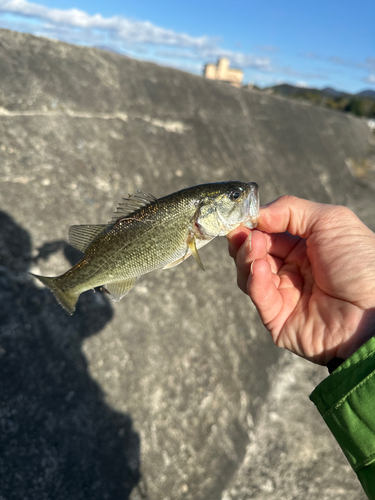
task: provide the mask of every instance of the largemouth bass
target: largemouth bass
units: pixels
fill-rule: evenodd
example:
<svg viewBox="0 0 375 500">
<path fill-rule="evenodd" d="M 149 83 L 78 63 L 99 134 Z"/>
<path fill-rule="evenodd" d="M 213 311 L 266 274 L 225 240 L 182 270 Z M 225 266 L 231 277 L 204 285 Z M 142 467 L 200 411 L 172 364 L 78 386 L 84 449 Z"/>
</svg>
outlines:
<svg viewBox="0 0 375 500">
<path fill-rule="evenodd" d="M 258 185 L 253 182 L 228 181 L 204 184 L 184 189 L 159 199 L 139 191 L 136 195 L 131 195 L 120 204 L 111 222 L 107 224 L 71 226 L 69 230 L 69 243 L 86 254 L 78 263 L 65 273 L 57 277 L 47 277 L 34 275 L 53 292 L 57 300 L 68 313 L 73 314 L 80 294 L 90 289 L 101 286 L 107 290 L 112 300 L 118 301 L 130 291 L 140 276 L 159 268 L 165 269 L 174 267 L 192 255 L 203 270 L 204 268 L 197 251 L 217 236 L 223 236 L 241 224 L 251 228 L 256 227 L 259 208 Z"/>
</svg>

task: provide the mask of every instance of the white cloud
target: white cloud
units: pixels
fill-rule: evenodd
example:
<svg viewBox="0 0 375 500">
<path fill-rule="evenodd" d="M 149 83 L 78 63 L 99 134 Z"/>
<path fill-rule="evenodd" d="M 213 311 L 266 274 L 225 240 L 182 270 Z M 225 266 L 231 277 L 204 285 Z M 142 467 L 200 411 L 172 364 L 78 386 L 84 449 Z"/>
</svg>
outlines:
<svg viewBox="0 0 375 500">
<path fill-rule="evenodd" d="M 131 55 L 144 54 L 144 57 L 156 61 L 160 58 L 172 60 L 170 64 L 189 71 L 191 67 L 197 68 L 208 62 L 215 62 L 220 57 L 226 57 L 230 59 L 232 67 L 243 69 L 250 68 L 271 71 L 271 64 L 269 59 L 265 57 L 259 57 L 249 54 L 222 49 L 218 43 L 220 39 L 206 36 L 194 37 L 184 33 L 180 33 L 157 26 L 148 21 L 131 20 L 121 16 L 105 17 L 100 14 L 91 15 L 81 10 L 75 9 L 64 10 L 55 8 L 51 8 L 24 0 L 0 0 L 0 26 L 58 39 L 70 43 L 101 47 L 105 47 L 110 50 Z M 190 63 L 183 63 L 184 59 L 195 61 L 194 66 Z"/>
<path fill-rule="evenodd" d="M 280 48 L 273 45 L 262 45 L 258 48 L 262 51 L 265 52 L 279 52 L 280 50 Z"/>
<path fill-rule="evenodd" d="M 259 46 L 260 53 L 268 53 L 269 57 L 256 55 L 234 50 L 223 49 L 220 45 L 220 39 L 203 35 L 196 37 L 163 28 L 148 21 L 133 20 L 120 16 L 106 17 L 99 13 L 92 15 L 75 8 L 65 10 L 56 8 L 51 8 L 25 0 L 0 0 L 0 26 L 60 40 L 70 43 L 88 46 L 100 47 L 116 52 L 170 66 L 176 67 L 189 72 L 200 73 L 205 63 L 216 62 L 219 57 L 228 57 L 231 67 L 244 70 L 246 79 L 251 78 L 252 70 L 268 75 L 275 75 L 270 80 L 286 76 L 305 81 L 328 79 L 327 75 L 302 71 L 272 62 L 272 52 L 277 52 L 277 47 L 270 45 Z M 373 74 L 372 69 L 375 65 L 375 58 L 368 58 L 363 65 Z M 338 58 L 331 58 L 330 63 L 338 66 L 349 63 Z M 305 55 L 311 59 L 320 59 L 315 53 Z"/>
<path fill-rule="evenodd" d="M 307 88 L 308 86 L 307 82 L 303 81 L 297 81 L 295 85 L 298 87 L 303 88 Z"/>
<path fill-rule="evenodd" d="M 365 65 L 371 72 L 375 73 L 375 57 L 368 57 L 365 61 Z"/>
<path fill-rule="evenodd" d="M 315 53 L 313 52 L 309 52 L 301 55 L 303 56 L 301 57 L 304 57 L 308 59 L 317 59 L 317 60 L 321 59 L 321 57 Z"/>
<path fill-rule="evenodd" d="M 244 54 L 237 52 L 222 49 L 219 47 L 212 47 L 208 49 L 203 49 L 198 52 L 189 50 L 190 51 L 163 50 L 157 51 L 155 55 L 165 58 L 174 58 L 196 60 L 200 60 L 204 59 L 206 61 L 215 62 L 220 57 L 227 57 L 230 61 L 231 67 L 236 67 L 241 69 L 250 68 L 254 68 L 266 70 L 271 67 L 270 62 L 268 58 L 261 58 L 248 54 Z"/>
<path fill-rule="evenodd" d="M 367 77 L 363 79 L 363 81 L 372 85 L 375 85 L 375 73 L 374 75 L 370 75 Z"/>
<path fill-rule="evenodd" d="M 90 15 L 80 10 L 76 9 L 63 10 L 61 9 L 53 9 L 23 0 L 0 0 L 0 11 L 38 19 L 49 22 L 56 26 L 63 25 L 86 30 L 102 30 L 116 34 L 122 40 L 133 43 L 147 43 L 185 47 L 193 47 L 197 49 L 208 48 L 216 44 L 214 40 L 204 36 L 200 37 L 192 37 L 183 33 L 179 33 L 159 27 L 147 21 L 133 21 L 120 16 L 105 18 L 100 14 Z"/>
</svg>

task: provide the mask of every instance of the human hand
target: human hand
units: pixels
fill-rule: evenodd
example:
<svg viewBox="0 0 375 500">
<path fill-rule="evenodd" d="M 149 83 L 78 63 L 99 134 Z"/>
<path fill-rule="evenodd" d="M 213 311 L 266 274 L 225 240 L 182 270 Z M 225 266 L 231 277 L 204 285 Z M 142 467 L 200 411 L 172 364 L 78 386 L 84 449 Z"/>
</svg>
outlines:
<svg viewBox="0 0 375 500">
<path fill-rule="evenodd" d="M 268 206 L 261 209 L 258 228 L 253 231 L 241 226 L 227 235 L 230 254 L 236 262 L 239 287 L 251 297 L 265 326 L 269 330 L 276 345 L 285 348 L 313 362 L 325 365 L 334 357 L 346 359 L 375 333 L 375 234 L 361 222 L 353 212 L 344 207 L 316 203 L 289 196 L 283 196 Z"/>
</svg>

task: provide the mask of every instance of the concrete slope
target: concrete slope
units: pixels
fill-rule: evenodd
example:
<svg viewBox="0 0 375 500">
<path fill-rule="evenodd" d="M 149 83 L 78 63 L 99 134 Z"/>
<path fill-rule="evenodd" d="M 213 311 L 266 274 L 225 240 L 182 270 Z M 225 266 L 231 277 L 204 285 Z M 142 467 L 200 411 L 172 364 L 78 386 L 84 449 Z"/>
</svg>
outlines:
<svg viewBox="0 0 375 500">
<path fill-rule="evenodd" d="M 207 270 L 204 274 L 191 258 L 176 268 L 145 275 L 127 297 L 113 305 L 104 294 L 88 292 L 81 297 L 75 315 L 69 318 L 49 293 L 26 274 L 59 275 L 80 257 L 67 243 L 68 227 L 73 224 L 94 224 L 108 221 L 119 200 L 138 189 L 161 196 L 190 185 L 230 179 L 259 182 L 263 204 L 282 194 L 293 194 L 318 201 L 347 204 L 374 228 L 372 137 L 366 123 L 353 117 L 268 95 L 234 88 L 189 74 L 94 49 L 84 48 L 0 29 L 0 304 L 0 377 L 2 390 L 0 404 L 0 496 L 5 498 L 60 499 L 204 499 L 281 498 L 362 499 L 360 485 L 307 396 L 327 371 L 281 352 L 271 342 L 248 298 L 237 289 L 234 265 L 228 256 L 225 238 L 215 240 L 199 252 Z"/>
</svg>

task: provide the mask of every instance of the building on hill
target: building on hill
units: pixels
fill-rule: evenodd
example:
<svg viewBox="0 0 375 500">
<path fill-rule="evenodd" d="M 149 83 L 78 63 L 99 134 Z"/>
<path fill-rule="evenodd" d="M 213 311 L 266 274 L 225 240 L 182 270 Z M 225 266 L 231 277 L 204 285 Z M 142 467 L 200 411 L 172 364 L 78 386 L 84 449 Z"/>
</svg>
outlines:
<svg viewBox="0 0 375 500">
<path fill-rule="evenodd" d="M 243 85 L 243 88 L 246 90 L 253 90 L 255 85 L 253 82 L 249 82 L 247 85 Z"/>
<path fill-rule="evenodd" d="M 204 72 L 204 77 L 208 79 L 218 80 L 226 82 L 233 86 L 238 87 L 242 86 L 243 75 L 243 71 L 236 69 L 229 69 L 229 60 L 225 58 L 219 58 L 217 65 L 210 63 L 205 65 Z"/>
</svg>

